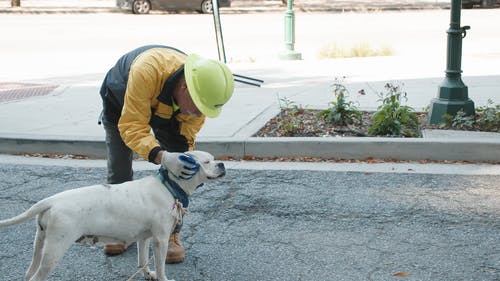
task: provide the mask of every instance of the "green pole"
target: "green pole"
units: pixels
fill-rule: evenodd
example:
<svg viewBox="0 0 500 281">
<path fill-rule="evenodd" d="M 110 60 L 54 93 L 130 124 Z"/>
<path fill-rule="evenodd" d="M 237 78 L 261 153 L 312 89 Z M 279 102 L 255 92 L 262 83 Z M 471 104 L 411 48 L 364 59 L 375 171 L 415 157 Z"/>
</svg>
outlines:
<svg viewBox="0 0 500 281">
<path fill-rule="evenodd" d="M 468 89 L 461 79 L 462 40 L 466 34 L 466 30 L 471 28 L 468 26 L 460 27 L 461 4 L 461 0 L 451 0 L 451 14 L 450 27 L 447 31 L 448 35 L 447 48 L 447 63 L 446 76 L 438 89 L 438 97 L 432 100 L 428 117 L 428 123 L 433 124 L 442 123 L 446 120 L 442 116 L 447 114 L 455 116 L 458 111 L 463 110 L 468 115 L 475 115 L 474 102 L 468 98 Z"/>
<path fill-rule="evenodd" d="M 294 50 L 295 36 L 295 18 L 293 10 L 293 0 L 287 0 L 287 10 L 285 13 L 285 51 L 280 54 L 279 57 L 286 60 L 301 60 L 301 53 L 299 53 Z"/>
</svg>

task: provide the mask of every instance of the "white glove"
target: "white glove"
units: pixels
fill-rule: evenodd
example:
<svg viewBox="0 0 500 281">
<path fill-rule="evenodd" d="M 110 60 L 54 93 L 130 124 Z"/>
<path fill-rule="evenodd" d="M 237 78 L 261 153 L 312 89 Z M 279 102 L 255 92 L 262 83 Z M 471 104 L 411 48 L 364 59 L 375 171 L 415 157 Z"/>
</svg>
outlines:
<svg viewBox="0 0 500 281">
<path fill-rule="evenodd" d="M 164 151 L 162 155 L 161 164 L 163 168 L 169 171 L 176 177 L 182 179 L 190 179 L 199 171 L 200 167 L 199 163 L 192 157 L 187 154 L 183 153 L 172 153 Z"/>
</svg>

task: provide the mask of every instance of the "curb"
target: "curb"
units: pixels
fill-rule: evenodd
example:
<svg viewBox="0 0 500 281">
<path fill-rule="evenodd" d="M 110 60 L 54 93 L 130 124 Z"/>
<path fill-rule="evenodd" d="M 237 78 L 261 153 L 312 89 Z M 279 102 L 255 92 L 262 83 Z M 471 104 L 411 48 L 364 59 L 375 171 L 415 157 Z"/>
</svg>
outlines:
<svg viewBox="0 0 500 281">
<path fill-rule="evenodd" d="M 209 151 L 217 158 L 228 157 L 239 159 L 250 157 L 310 157 L 326 159 L 350 159 L 362 160 L 371 158 L 380 159 L 403 160 L 463 161 L 500 163 L 500 140 L 455 139 L 419 138 L 350 137 L 334 138 L 309 137 L 305 138 L 299 137 L 267 138 L 249 137 L 247 138 L 235 138 L 213 139 L 205 138 L 197 140 L 197 149 Z M 28 136 L 12 136 L 0 136 L 0 154 L 61 154 L 78 155 L 101 159 L 105 158 L 105 142 L 101 139 L 76 137 L 72 140 L 55 136 L 38 139 Z"/>
</svg>

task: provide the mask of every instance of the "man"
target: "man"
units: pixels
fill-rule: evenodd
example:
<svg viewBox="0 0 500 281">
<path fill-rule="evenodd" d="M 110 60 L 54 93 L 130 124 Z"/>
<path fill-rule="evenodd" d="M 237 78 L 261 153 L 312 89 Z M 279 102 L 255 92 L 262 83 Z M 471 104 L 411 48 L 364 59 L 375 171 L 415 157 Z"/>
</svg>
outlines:
<svg viewBox="0 0 500 281">
<path fill-rule="evenodd" d="M 150 45 L 138 48 L 122 56 L 113 68 L 109 70 L 100 89 L 103 105 L 102 121 L 106 135 L 108 175 L 108 183 L 114 184 L 132 180 L 133 176 L 132 166 L 133 152 L 149 161 L 167 168 L 177 177 L 187 179 L 196 173 L 199 166 L 194 159 L 182 152 L 194 149 L 195 138 L 205 121 L 205 116 L 215 118 L 220 114 L 222 106 L 231 98 L 234 88 L 234 81 L 232 73 L 226 65 L 217 61 L 203 58 L 194 54 L 188 55 L 174 48 L 160 45 Z M 185 256 L 184 249 L 179 239 L 179 235 L 181 226 L 177 226 L 170 237 L 166 263 L 178 263 L 183 261 Z M 107 244 L 104 252 L 110 255 L 123 253 L 129 245 L 117 244 Z"/>
</svg>

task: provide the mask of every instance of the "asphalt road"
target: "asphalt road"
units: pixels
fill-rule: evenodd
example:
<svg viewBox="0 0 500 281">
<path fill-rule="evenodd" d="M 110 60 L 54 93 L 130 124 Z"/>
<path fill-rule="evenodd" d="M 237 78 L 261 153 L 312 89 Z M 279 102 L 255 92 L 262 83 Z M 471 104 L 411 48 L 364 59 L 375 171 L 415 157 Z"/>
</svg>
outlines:
<svg viewBox="0 0 500 281">
<path fill-rule="evenodd" d="M 455 175 L 433 174 L 397 173 L 314 171 L 288 171 L 284 170 L 228 170 L 227 176 L 216 183 L 208 184 L 193 196 L 182 235 L 187 251 L 186 262 L 178 265 L 167 265 L 167 277 L 179 280 L 364 280 L 500 280 L 500 175 Z M 103 182 L 105 175 L 105 168 L 10 164 L 1 163 L 0 168 L 0 220 L 16 215 L 40 199 L 63 190 Z M 136 251 L 134 246 L 122 256 L 106 257 L 102 252 L 102 247 L 74 244 L 49 279 L 54 281 L 71 280 L 127 280 L 136 270 Z M 12 227 L 0 229 L 0 279 L 7 281 L 21 280 L 30 262 L 35 227 L 33 220 Z M 139 171 L 136 176 L 144 176 L 154 171 Z"/>
</svg>

